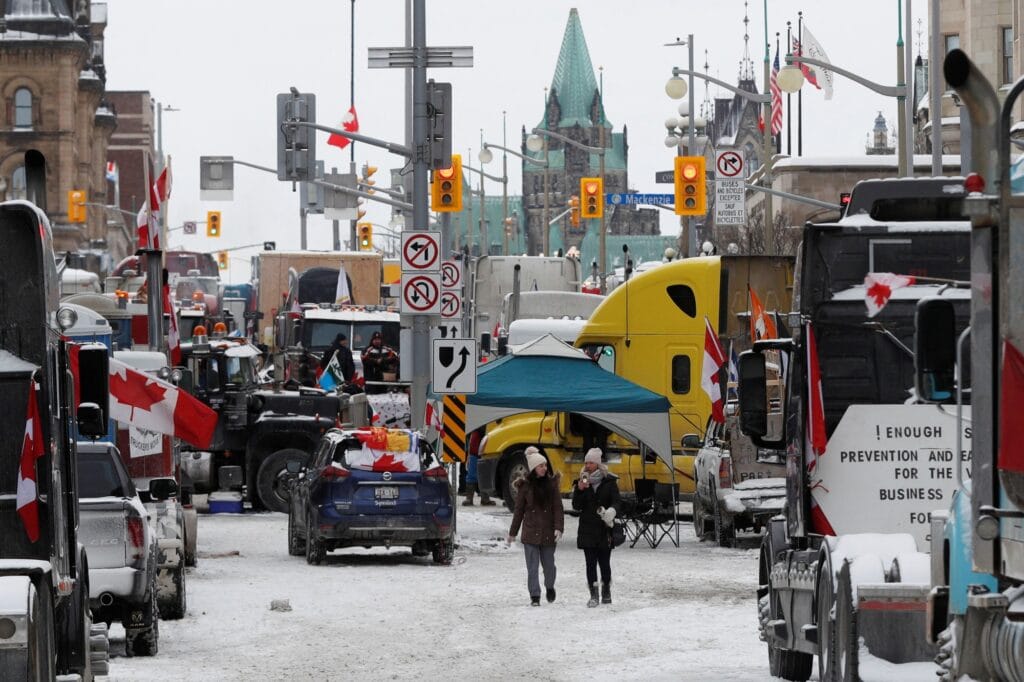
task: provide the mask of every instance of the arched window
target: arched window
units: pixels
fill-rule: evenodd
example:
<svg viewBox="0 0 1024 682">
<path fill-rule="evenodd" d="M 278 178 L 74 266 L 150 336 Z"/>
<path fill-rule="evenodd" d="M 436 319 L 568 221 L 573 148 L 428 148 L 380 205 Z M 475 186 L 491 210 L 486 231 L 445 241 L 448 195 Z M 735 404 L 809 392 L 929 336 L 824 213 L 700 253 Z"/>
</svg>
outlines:
<svg viewBox="0 0 1024 682">
<path fill-rule="evenodd" d="M 33 97 L 31 91 L 25 87 L 17 89 L 14 96 L 14 127 L 23 129 L 28 128 L 32 128 L 33 120 Z"/>
<path fill-rule="evenodd" d="M 27 199 L 27 190 L 26 175 L 24 166 L 20 166 L 12 173 L 9 199 Z"/>
</svg>

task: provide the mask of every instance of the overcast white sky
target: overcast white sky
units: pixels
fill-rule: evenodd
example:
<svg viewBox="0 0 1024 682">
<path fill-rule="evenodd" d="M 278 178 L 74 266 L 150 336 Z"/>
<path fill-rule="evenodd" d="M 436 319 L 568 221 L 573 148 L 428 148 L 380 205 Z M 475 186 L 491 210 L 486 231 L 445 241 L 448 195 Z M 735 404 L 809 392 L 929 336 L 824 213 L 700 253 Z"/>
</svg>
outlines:
<svg viewBox="0 0 1024 682">
<path fill-rule="evenodd" d="M 180 110 L 164 113 L 163 151 L 173 157 L 174 182 L 169 224 L 205 219 L 207 209 L 223 212 L 223 238 L 171 236 L 170 245 L 205 251 L 275 240 L 279 249 L 299 248 L 299 195 L 269 173 L 236 167 L 234 202 L 199 202 L 199 156 L 222 155 L 270 167 L 276 166 L 275 96 L 292 86 L 317 95 L 318 122 L 336 126 L 349 106 L 351 0 L 226 1 L 194 0 L 109 0 L 105 50 L 108 90 L 148 90 L 157 101 Z M 678 112 L 663 90 L 673 65 L 686 68 L 687 49 L 663 45 L 693 32 L 698 70 L 703 70 L 706 49 L 710 74 L 734 84 L 743 52 L 743 1 L 723 0 L 713 3 L 686 0 L 447 0 L 427 2 L 429 46 L 471 45 L 475 52 L 473 69 L 432 69 L 428 77 L 453 83 L 455 146 L 476 167 L 482 129 L 485 141 L 502 144 L 502 111 L 507 112 L 508 147 L 519 149 L 521 127 L 531 128 L 542 119 L 544 88 L 550 85 L 570 8 L 578 8 L 594 68 L 604 67 L 605 110 L 616 131 L 629 127 L 629 185 L 641 192 L 668 192 L 671 186 L 654 184 L 654 172 L 670 168 L 674 151 L 664 147 L 664 119 Z M 834 63 L 884 85 L 896 84 L 897 1 L 891 0 L 768 0 L 768 26 L 774 59 L 775 31 L 781 32 L 784 52 L 786 20 L 796 23 L 798 11 Z M 355 103 L 364 135 L 401 142 L 404 138 L 401 70 L 367 69 L 367 48 L 403 45 L 405 0 L 355 0 Z M 879 110 L 895 126 L 896 102 L 836 76 L 834 99 L 825 101 L 819 91 L 804 92 L 804 156 L 863 155 L 866 137 Z M 764 64 L 764 0 L 750 2 L 750 51 L 759 87 Z M 388 169 L 401 165 L 398 158 L 378 148 L 356 144 L 356 163 L 378 166 L 378 184 L 388 184 Z M 320 216 L 309 216 L 309 248 L 331 249 L 331 223 Z M 916 1 L 908 45 L 927 45 L 927 2 Z M 319 133 L 317 157 L 346 172 L 351 153 L 326 145 L 326 133 Z M 234 252 L 228 281 L 246 281 L 251 249 Z M 390 207 L 371 203 L 368 219 L 387 225 Z M 510 157 L 510 195 L 520 192 L 520 164 Z M 665 211 L 661 231 L 675 235 L 679 222 Z M 500 176 L 500 155 L 484 170 Z M 500 183 L 488 183 L 487 195 L 501 195 Z M 705 85 L 697 82 L 697 101 L 703 100 Z"/>
</svg>

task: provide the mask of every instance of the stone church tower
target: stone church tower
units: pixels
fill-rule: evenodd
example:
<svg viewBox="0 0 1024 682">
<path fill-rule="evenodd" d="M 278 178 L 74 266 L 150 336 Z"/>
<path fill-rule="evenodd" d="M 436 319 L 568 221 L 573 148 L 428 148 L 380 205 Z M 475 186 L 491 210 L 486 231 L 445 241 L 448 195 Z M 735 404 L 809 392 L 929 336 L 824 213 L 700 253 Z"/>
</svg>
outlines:
<svg viewBox="0 0 1024 682">
<path fill-rule="evenodd" d="M 606 194 L 630 192 L 628 181 L 628 148 L 626 127 L 617 134 L 605 115 L 600 88 L 591 62 L 578 12 L 574 7 L 570 12 L 543 116 L 537 127 L 557 133 L 587 146 L 605 148 L 604 190 Z M 580 177 L 599 177 L 600 156 L 551 138 L 546 138 L 548 168 L 525 161 L 522 168 L 523 186 L 523 204 L 528 254 L 539 254 L 543 249 L 546 223 L 565 210 L 571 197 L 579 194 Z M 610 234 L 659 235 L 658 209 L 639 209 L 631 205 L 605 205 L 605 225 Z M 579 247 L 589 232 L 597 236 L 599 220 L 582 220 L 579 228 L 573 228 L 568 215 L 551 226 L 549 236 L 550 251 Z M 524 126 L 522 133 L 522 153 L 532 158 L 543 161 L 546 153 L 527 150 L 526 140 L 530 133 Z"/>
</svg>

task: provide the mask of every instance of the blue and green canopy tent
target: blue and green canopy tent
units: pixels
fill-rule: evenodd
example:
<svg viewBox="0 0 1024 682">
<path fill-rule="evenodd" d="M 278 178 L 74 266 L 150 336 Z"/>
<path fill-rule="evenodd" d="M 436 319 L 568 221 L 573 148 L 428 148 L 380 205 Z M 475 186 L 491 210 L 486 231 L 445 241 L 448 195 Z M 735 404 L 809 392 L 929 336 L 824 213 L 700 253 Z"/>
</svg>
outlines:
<svg viewBox="0 0 1024 682">
<path fill-rule="evenodd" d="M 476 394 L 466 396 L 466 432 L 500 418 L 514 414 L 539 411 L 577 413 L 587 417 L 651 450 L 672 468 L 671 436 L 669 418 L 670 404 L 666 398 L 604 369 L 580 351 L 549 334 L 536 340 L 513 349 L 513 353 L 478 367 L 478 389 Z"/>
</svg>

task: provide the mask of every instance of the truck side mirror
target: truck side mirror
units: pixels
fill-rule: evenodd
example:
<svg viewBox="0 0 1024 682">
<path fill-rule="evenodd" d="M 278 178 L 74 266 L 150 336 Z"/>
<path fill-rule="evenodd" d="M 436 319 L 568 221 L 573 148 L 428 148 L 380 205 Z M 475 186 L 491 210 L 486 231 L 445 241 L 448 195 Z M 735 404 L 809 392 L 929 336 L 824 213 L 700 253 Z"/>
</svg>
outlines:
<svg viewBox="0 0 1024 682">
<path fill-rule="evenodd" d="M 696 434 L 685 434 L 681 440 L 681 447 L 685 450 L 691 450 L 698 449 L 702 446 L 700 436 Z"/>
<path fill-rule="evenodd" d="M 916 308 L 914 349 L 915 353 L 915 388 L 918 398 L 927 402 L 945 402 L 952 398 L 955 390 L 956 340 L 955 317 L 952 301 L 934 298 L 919 301 Z"/>
<path fill-rule="evenodd" d="M 149 485 L 149 494 L 151 499 L 155 501 L 161 501 L 177 496 L 179 491 L 177 483 L 173 478 L 155 478 L 150 480 Z"/>
<path fill-rule="evenodd" d="M 740 427 L 743 434 L 755 439 L 762 438 L 767 435 L 767 416 L 768 408 L 766 362 L 763 354 L 753 351 L 747 351 L 740 354 L 738 371 L 739 375 L 738 387 L 740 416 Z"/>
<path fill-rule="evenodd" d="M 79 433 L 83 436 L 96 438 L 103 437 L 107 431 L 107 422 L 101 409 L 96 403 L 86 402 L 78 404 L 77 411 L 77 425 Z"/>
</svg>

